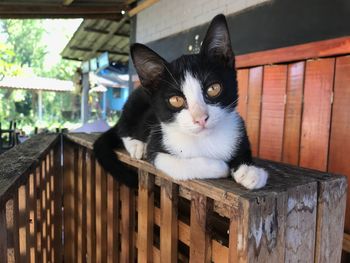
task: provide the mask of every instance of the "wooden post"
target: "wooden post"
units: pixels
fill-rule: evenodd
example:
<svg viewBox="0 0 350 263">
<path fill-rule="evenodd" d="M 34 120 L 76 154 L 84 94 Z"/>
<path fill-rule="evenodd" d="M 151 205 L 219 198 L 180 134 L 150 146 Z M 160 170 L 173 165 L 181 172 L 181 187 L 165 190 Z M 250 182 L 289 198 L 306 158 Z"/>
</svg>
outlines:
<svg viewBox="0 0 350 263">
<path fill-rule="evenodd" d="M 96 195 L 95 190 L 96 192 L 95 173 L 95 160 L 91 154 L 91 151 L 87 151 L 86 168 L 87 183 L 86 188 L 86 198 L 87 206 L 86 210 L 87 216 L 86 220 L 87 226 L 87 262 L 92 263 L 96 262 L 96 209 L 95 211 L 96 205 Z"/>
<path fill-rule="evenodd" d="M 6 207 L 5 205 L 1 205 L 0 208 L 0 249 L 0 258 L 5 262 L 7 262 L 7 233 L 6 214 Z"/>
</svg>

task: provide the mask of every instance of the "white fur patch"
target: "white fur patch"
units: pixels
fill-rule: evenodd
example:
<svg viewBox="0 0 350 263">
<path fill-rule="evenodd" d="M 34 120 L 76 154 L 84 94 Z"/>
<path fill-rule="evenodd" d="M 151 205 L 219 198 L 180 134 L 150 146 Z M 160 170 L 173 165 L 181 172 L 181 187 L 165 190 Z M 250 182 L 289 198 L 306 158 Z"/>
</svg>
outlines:
<svg viewBox="0 0 350 263">
<path fill-rule="evenodd" d="M 211 159 L 202 157 L 192 158 L 180 158 L 169 154 L 159 153 L 156 157 L 154 163 L 156 168 L 162 171 L 173 178 L 177 180 L 199 179 L 220 178 L 228 176 L 229 169 L 227 163 L 224 161 L 216 159 Z"/>
<path fill-rule="evenodd" d="M 235 172 L 231 169 L 231 174 L 235 180 L 236 182 L 249 189 L 258 189 L 264 187 L 266 184 L 268 176 L 267 172 L 263 169 L 252 165 L 248 165 L 242 164 Z"/>
<path fill-rule="evenodd" d="M 141 159 L 144 155 L 146 147 L 146 144 L 141 141 L 136 139 L 132 139 L 131 137 L 125 137 L 123 138 L 122 139 L 123 143 L 126 149 L 132 158 Z"/>
</svg>

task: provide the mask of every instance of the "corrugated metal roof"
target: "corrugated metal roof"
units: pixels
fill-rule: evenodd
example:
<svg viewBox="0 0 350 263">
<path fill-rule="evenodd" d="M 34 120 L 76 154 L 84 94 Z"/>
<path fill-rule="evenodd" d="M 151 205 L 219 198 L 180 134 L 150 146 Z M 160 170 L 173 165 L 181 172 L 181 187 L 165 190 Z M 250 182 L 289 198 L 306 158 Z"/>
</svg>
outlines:
<svg viewBox="0 0 350 263">
<path fill-rule="evenodd" d="M 43 90 L 48 91 L 52 91 L 71 92 L 74 90 L 73 81 L 67 81 L 49 78 L 37 77 L 28 77 L 16 76 L 14 77 L 4 77 L 0 82 L 0 88 L 19 89 Z"/>
<path fill-rule="evenodd" d="M 128 62 L 129 54 L 129 45 L 130 25 L 129 21 L 125 22 L 120 26 L 118 21 L 85 19 L 74 34 L 64 49 L 61 53 L 62 58 L 83 61 L 87 61 L 98 56 L 99 55 L 104 52 L 108 52 L 110 61 L 126 64 Z"/>
</svg>

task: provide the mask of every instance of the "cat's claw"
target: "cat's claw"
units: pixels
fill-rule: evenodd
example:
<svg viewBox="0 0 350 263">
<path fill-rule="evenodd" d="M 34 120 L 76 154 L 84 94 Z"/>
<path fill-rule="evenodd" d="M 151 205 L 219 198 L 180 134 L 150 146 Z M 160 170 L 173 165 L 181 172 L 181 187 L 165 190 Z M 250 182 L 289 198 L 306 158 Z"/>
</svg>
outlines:
<svg viewBox="0 0 350 263">
<path fill-rule="evenodd" d="M 124 137 L 126 138 L 122 138 L 124 145 L 126 149 L 132 158 L 140 159 L 144 156 L 145 150 L 145 143 L 139 140 L 130 138 L 131 137 Z"/>
<path fill-rule="evenodd" d="M 247 165 L 243 164 L 235 171 L 231 170 L 231 174 L 235 180 L 235 181 L 248 189 L 259 189 L 265 186 L 267 181 L 268 175 L 268 174 L 264 169 L 257 167 L 253 165 Z"/>
</svg>

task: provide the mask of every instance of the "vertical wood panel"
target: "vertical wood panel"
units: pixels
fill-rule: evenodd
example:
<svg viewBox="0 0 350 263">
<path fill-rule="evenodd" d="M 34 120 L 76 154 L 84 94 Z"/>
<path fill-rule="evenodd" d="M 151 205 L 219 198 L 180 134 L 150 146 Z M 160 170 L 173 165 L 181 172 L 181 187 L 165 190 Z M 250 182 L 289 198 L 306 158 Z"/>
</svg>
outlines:
<svg viewBox="0 0 350 263">
<path fill-rule="evenodd" d="M 75 235 L 74 212 L 74 152 L 73 147 L 66 143 L 64 146 L 64 191 L 63 189 L 64 195 L 64 241 L 65 239 L 64 246 L 64 260 L 68 262 L 75 262 L 74 235 Z"/>
<path fill-rule="evenodd" d="M 135 220 L 135 199 L 133 190 L 130 189 L 124 185 L 121 185 L 120 188 L 121 210 L 121 251 L 120 262 L 134 262 L 134 250 L 135 242 L 134 238 Z"/>
<path fill-rule="evenodd" d="M 213 204 L 212 200 L 198 193 L 192 192 L 191 197 L 191 205 L 190 228 L 190 262 L 206 262 L 211 263 L 211 256 L 212 252 L 211 241 L 209 233 L 207 230 L 209 223 L 208 221 L 213 208 Z"/>
<path fill-rule="evenodd" d="M 14 199 L 11 199 L 6 202 L 6 216 L 7 236 L 7 259 L 9 263 L 14 262 L 16 262 L 15 255 L 15 240 L 14 221 Z"/>
<path fill-rule="evenodd" d="M 20 260 L 20 250 L 19 245 L 20 247 L 19 232 L 19 202 L 18 204 L 19 199 L 18 195 L 18 191 L 19 190 L 15 191 L 13 198 L 12 207 L 12 212 L 13 232 L 13 240 L 14 258 L 15 262 L 19 262 Z"/>
<path fill-rule="evenodd" d="M 249 69 L 239 69 L 241 70 L 237 70 L 237 74 L 238 90 L 239 98 L 238 103 L 237 110 L 243 119 L 246 120 L 247 116 L 247 110 L 248 94 L 249 74 Z"/>
<path fill-rule="evenodd" d="M 27 262 L 28 258 L 29 258 L 26 250 L 27 246 L 26 244 L 27 240 L 26 233 L 26 226 L 28 218 L 27 217 L 26 208 L 27 210 L 26 203 L 26 187 L 25 185 L 21 185 L 18 189 L 18 219 L 17 217 L 18 223 L 18 228 L 19 248 L 19 258 L 20 262 Z"/>
<path fill-rule="evenodd" d="M 249 70 L 249 81 L 248 94 L 247 117 L 247 124 L 246 122 L 247 131 L 252 150 L 252 154 L 257 157 L 259 150 L 259 137 L 260 125 L 261 103 L 262 82 L 263 76 L 263 67 L 256 67 Z"/>
<path fill-rule="evenodd" d="M 87 225 L 87 262 L 91 263 L 96 262 L 96 224 L 95 217 L 96 219 L 95 204 L 96 204 L 95 199 L 96 195 L 95 190 L 95 160 L 92 156 L 90 150 L 87 153 L 86 167 L 87 183 L 86 199 L 87 205 L 87 219 L 86 217 Z"/>
<path fill-rule="evenodd" d="M 285 105 L 284 101 L 286 92 L 287 74 L 287 66 L 283 65 L 277 66 L 264 66 L 263 94 L 260 135 L 259 150 L 259 157 L 276 161 L 280 161 L 282 152 L 283 129 L 284 125 L 284 113 Z"/>
<path fill-rule="evenodd" d="M 350 167 L 349 163 L 350 149 L 350 91 L 349 84 L 350 86 L 350 56 L 336 58 L 336 63 L 333 110 L 332 115 L 332 121 L 330 142 L 329 163 L 329 171 L 332 172 L 346 175 L 348 178 L 348 185 L 350 185 Z M 345 231 L 350 233 L 350 195 L 348 191 L 347 200 L 347 206 L 345 220 Z"/>
<path fill-rule="evenodd" d="M 1 205 L 0 208 L 0 249 L 0 258 L 5 262 L 7 262 L 7 233 L 6 214 L 6 207 L 5 205 Z"/>
<path fill-rule="evenodd" d="M 107 176 L 107 262 L 111 262 L 115 263 L 119 262 L 119 204 L 119 184 L 109 173 Z"/>
<path fill-rule="evenodd" d="M 177 259 L 178 229 L 177 217 L 178 199 L 178 186 L 169 181 L 162 179 L 161 182 L 161 209 L 160 232 L 160 262 L 172 262 L 174 263 L 178 261 Z"/>
<path fill-rule="evenodd" d="M 37 258 L 41 258 L 42 253 L 41 242 L 41 227 L 42 213 L 41 190 L 41 165 L 39 165 L 36 169 L 35 174 L 36 174 L 35 178 L 36 182 L 35 194 L 36 204 L 36 218 L 35 222 L 36 234 L 35 239 L 37 254 Z"/>
<path fill-rule="evenodd" d="M 77 178 L 77 190 L 78 198 L 77 208 L 76 212 L 78 217 L 77 220 L 77 262 L 81 262 L 85 261 L 86 253 L 86 197 L 85 192 L 86 194 L 86 188 L 85 167 L 86 165 L 85 160 L 85 156 L 86 150 L 81 147 L 80 146 L 78 154 L 78 173 L 76 174 Z"/>
<path fill-rule="evenodd" d="M 153 255 L 153 236 L 154 214 L 154 176 L 147 173 L 139 169 L 139 181 L 138 204 L 138 258 L 138 262 L 151 262 Z"/>
<path fill-rule="evenodd" d="M 51 161 L 51 157 L 50 152 L 46 155 L 46 164 L 45 162 L 46 170 L 46 174 L 45 178 L 46 182 L 46 229 L 47 236 L 46 238 L 47 256 L 47 260 L 51 262 L 51 252 L 52 254 L 51 247 L 51 236 L 52 238 L 51 229 L 51 169 L 50 165 Z"/>
<path fill-rule="evenodd" d="M 29 208 L 28 212 L 29 212 L 28 216 L 29 220 L 27 226 L 28 224 L 27 241 L 27 246 L 29 250 L 27 250 L 30 254 L 30 261 L 32 262 L 36 262 L 37 258 L 37 248 L 36 244 L 37 226 L 36 218 L 37 218 L 36 187 L 36 175 L 35 170 L 34 172 L 30 174 L 29 179 L 27 185 L 28 185 L 27 192 L 27 207 Z"/>
<path fill-rule="evenodd" d="M 47 215 L 46 211 L 47 207 L 46 198 L 46 181 L 47 177 L 46 170 L 46 161 L 44 158 L 41 163 L 41 214 L 41 253 L 42 259 L 45 263 L 47 260 L 47 245 L 46 241 L 47 235 L 47 227 L 46 229 L 47 221 Z"/>
<path fill-rule="evenodd" d="M 63 198 L 62 185 L 63 181 L 62 178 L 63 172 L 62 174 L 61 159 L 61 150 L 60 146 L 56 146 L 54 153 L 54 169 L 53 173 L 54 181 L 54 190 L 53 188 L 54 194 L 54 217 L 53 215 L 54 221 L 54 262 L 62 262 L 62 252 L 63 254 L 62 247 L 62 219 L 63 221 L 62 214 L 62 196 Z"/>
<path fill-rule="evenodd" d="M 107 194 L 106 175 L 101 166 L 96 162 L 96 246 L 96 262 L 106 262 L 107 258 L 107 232 L 106 234 L 107 226 Z"/>
<path fill-rule="evenodd" d="M 26 221 L 25 222 L 26 242 L 26 247 L 25 249 L 27 258 L 27 262 L 33 262 L 34 257 L 32 257 L 32 251 L 31 249 L 32 245 L 31 241 L 32 233 L 31 235 L 32 220 L 31 213 L 33 210 L 33 205 L 34 201 L 30 194 L 31 193 L 31 189 L 33 186 L 33 173 L 30 173 L 28 177 L 27 182 L 25 186 L 25 204 L 26 208 L 25 213 L 25 217 Z"/>
<path fill-rule="evenodd" d="M 301 119 L 302 111 L 302 102 L 304 79 L 305 66 L 305 62 L 299 62 L 288 65 L 287 98 L 286 103 L 285 118 L 284 133 L 283 146 L 282 161 L 290 164 L 297 165 L 299 164 L 300 138 Z"/>
<path fill-rule="evenodd" d="M 327 168 L 327 163 L 331 110 L 331 97 L 333 85 L 334 69 L 334 58 L 311 61 L 307 61 L 306 67 L 304 97 L 304 106 L 302 126 L 300 162 L 300 166 L 325 171 Z"/>
</svg>

